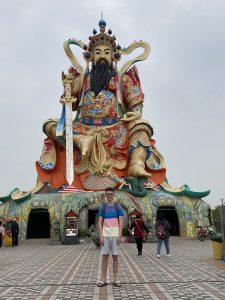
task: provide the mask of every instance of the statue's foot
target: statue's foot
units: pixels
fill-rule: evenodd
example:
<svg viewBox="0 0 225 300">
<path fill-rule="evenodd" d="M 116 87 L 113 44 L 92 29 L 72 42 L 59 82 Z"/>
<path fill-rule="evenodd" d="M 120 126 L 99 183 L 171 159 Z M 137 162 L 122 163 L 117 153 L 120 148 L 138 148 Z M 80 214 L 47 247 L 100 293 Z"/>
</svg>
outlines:
<svg viewBox="0 0 225 300">
<path fill-rule="evenodd" d="M 152 176 L 151 174 L 146 172 L 143 166 L 139 164 L 133 163 L 134 164 L 130 165 L 128 172 L 128 176 L 135 177 L 148 177 Z"/>
<path fill-rule="evenodd" d="M 54 169 L 54 168 L 56 164 L 56 152 L 53 141 L 49 138 L 46 138 L 44 141 L 44 146 L 42 152 L 42 154 L 40 158 L 39 163 L 40 167 L 45 170 L 50 170 Z"/>
</svg>

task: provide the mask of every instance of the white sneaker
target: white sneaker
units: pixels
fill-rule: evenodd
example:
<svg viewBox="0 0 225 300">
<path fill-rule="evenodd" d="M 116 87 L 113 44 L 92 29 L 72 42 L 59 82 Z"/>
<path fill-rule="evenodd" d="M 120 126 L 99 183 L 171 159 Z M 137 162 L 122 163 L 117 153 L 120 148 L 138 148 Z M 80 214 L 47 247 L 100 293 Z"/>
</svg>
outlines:
<svg viewBox="0 0 225 300">
<path fill-rule="evenodd" d="M 167 257 L 170 257 L 170 254 L 167 254 Z"/>
<path fill-rule="evenodd" d="M 157 258 L 160 258 L 160 255 L 157 255 Z"/>
</svg>

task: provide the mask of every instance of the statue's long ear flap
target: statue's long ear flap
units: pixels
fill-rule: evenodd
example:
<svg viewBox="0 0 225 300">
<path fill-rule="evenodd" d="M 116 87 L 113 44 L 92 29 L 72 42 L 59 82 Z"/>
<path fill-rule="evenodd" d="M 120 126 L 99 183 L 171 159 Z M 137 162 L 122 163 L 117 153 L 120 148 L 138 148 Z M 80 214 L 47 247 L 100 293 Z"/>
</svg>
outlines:
<svg viewBox="0 0 225 300">
<path fill-rule="evenodd" d="M 135 58 L 128 61 L 120 68 L 119 73 L 119 78 L 121 78 L 121 75 L 125 73 L 131 66 L 132 65 L 136 62 L 144 60 L 147 58 L 151 50 L 151 49 L 150 45 L 146 42 L 142 41 L 136 41 L 134 42 L 126 48 L 121 49 L 120 52 L 123 55 L 127 55 L 131 53 L 137 48 L 143 48 L 143 52 L 139 55 L 135 57 Z"/>
<path fill-rule="evenodd" d="M 115 52 L 112 57 L 112 59 L 116 62 L 120 61 L 121 57 L 121 54 L 119 52 Z"/>
<path fill-rule="evenodd" d="M 117 48 L 117 50 L 113 55 L 112 57 L 115 62 L 117 63 L 121 58 L 121 53 L 118 51 L 122 48 L 121 47 L 118 43 Z"/>
<path fill-rule="evenodd" d="M 91 52 L 87 51 L 86 50 L 83 54 L 84 59 L 86 62 L 90 62 L 92 59 L 92 57 Z"/>
</svg>

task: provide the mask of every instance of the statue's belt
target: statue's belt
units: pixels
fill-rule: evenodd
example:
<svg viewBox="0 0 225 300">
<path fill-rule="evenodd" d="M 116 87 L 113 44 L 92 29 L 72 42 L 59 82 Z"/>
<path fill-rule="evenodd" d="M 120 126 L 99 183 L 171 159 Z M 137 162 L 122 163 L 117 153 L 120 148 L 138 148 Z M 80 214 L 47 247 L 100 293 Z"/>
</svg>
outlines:
<svg viewBox="0 0 225 300">
<path fill-rule="evenodd" d="M 118 122 L 119 122 L 119 118 L 106 118 L 100 119 L 86 118 L 82 118 L 78 121 L 81 123 L 85 125 L 90 125 L 103 126 L 112 125 Z"/>
</svg>

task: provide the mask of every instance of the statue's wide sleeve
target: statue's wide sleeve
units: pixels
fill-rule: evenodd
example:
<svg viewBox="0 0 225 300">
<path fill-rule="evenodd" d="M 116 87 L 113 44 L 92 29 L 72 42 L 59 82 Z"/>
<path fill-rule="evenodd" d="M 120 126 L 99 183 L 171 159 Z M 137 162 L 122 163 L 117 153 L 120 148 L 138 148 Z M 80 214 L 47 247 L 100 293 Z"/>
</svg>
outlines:
<svg viewBox="0 0 225 300">
<path fill-rule="evenodd" d="M 134 66 L 126 72 L 122 77 L 122 90 L 123 100 L 126 105 L 127 105 L 128 109 L 128 110 L 132 110 L 133 106 L 142 104 L 144 100 L 144 95 L 142 91 L 139 77 L 138 72 L 136 66 Z"/>
</svg>

